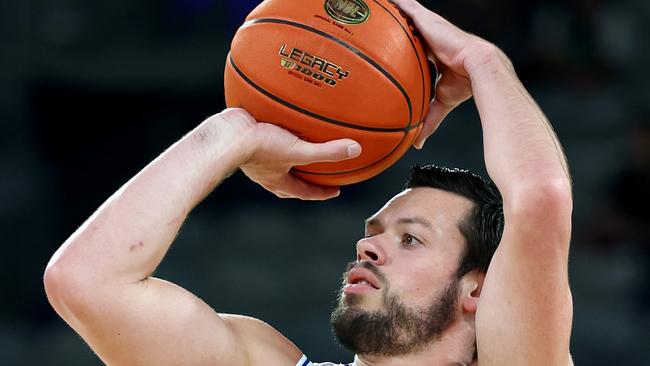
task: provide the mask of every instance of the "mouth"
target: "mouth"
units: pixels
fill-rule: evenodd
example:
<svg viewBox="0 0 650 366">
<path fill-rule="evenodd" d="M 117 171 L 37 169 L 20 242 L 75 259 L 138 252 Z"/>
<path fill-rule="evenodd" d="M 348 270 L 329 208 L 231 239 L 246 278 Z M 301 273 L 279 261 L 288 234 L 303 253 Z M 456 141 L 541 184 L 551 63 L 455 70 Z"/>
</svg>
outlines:
<svg viewBox="0 0 650 366">
<path fill-rule="evenodd" d="M 376 276 L 369 270 L 362 267 L 358 267 L 351 270 L 348 274 L 347 283 L 346 287 L 358 287 L 365 286 L 370 287 L 374 289 L 381 289 L 380 283 Z"/>
</svg>

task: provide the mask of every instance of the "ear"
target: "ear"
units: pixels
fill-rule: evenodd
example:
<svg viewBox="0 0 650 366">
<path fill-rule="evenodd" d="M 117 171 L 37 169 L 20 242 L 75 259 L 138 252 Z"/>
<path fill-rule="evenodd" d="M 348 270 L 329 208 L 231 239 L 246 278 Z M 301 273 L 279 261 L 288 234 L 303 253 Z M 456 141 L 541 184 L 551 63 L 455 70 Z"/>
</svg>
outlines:
<svg viewBox="0 0 650 366">
<path fill-rule="evenodd" d="M 485 275 L 477 270 L 473 270 L 464 275 L 460 280 L 461 290 L 461 296 L 460 300 L 464 313 L 476 313 L 483 284 Z"/>
</svg>

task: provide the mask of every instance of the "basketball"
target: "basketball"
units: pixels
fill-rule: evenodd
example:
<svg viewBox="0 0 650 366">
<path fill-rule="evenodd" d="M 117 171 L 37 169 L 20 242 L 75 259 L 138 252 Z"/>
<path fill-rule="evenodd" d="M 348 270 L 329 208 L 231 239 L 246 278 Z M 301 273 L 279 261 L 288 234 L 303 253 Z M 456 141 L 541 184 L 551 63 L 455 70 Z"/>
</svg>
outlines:
<svg viewBox="0 0 650 366">
<path fill-rule="evenodd" d="M 314 184 L 333 186 L 349 185 L 371 178 L 391 166 L 408 150 L 421 129 L 421 122 L 427 112 L 431 96 L 432 78 L 422 42 L 414 35 L 412 26 L 388 0 L 266 0 L 251 12 L 234 36 L 226 63 L 224 80 L 226 106 L 245 108 L 257 121 L 277 124 L 308 142 L 321 142 L 348 137 L 359 142 L 363 150 L 360 156 L 347 161 L 318 163 L 292 168 L 292 174 Z"/>
</svg>

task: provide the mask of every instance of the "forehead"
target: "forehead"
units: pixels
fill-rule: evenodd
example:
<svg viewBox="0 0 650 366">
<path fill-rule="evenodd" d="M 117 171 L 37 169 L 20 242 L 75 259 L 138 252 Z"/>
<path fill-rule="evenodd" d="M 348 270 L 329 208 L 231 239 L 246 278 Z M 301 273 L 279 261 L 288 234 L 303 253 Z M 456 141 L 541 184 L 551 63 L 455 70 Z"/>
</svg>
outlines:
<svg viewBox="0 0 650 366">
<path fill-rule="evenodd" d="M 464 218 L 473 206 L 472 201 L 459 195 L 438 189 L 427 187 L 418 187 L 405 190 L 392 198 L 376 213 L 369 220 L 378 220 L 382 222 L 386 225 L 390 225 L 392 221 L 398 220 L 405 217 L 422 217 L 429 221 L 434 228 L 441 230 L 449 229 L 453 227 L 457 227 L 458 223 Z"/>
</svg>

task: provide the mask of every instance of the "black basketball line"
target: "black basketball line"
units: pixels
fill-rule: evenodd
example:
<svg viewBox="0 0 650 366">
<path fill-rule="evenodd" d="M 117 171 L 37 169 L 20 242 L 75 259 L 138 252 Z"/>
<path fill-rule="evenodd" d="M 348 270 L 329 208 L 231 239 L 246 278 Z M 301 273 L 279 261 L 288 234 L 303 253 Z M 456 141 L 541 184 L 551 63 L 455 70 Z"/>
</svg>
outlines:
<svg viewBox="0 0 650 366">
<path fill-rule="evenodd" d="M 419 125 L 408 126 L 406 128 L 386 128 L 362 126 L 342 121 L 337 120 L 324 116 L 315 113 L 293 104 L 275 95 L 258 85 L 242 72 L 234 61 L 232 55 L 230 55 L 229 60 L 230 64 L 243 80 L 261 93 L 278 103 L 308 116 L 330 123 L 353 129 L 375 132 L 406 132 L 418 126 Z"/>
<path fill-rule="evenodd" d="M 409 95 L 398 81 L 386 70 L 369 57 L 355 47 L 340 39 L 322 31 L 304 24 L 282 19 L 268 18 L 261 18 L 248 21 L 243 24 L 241 28 L 247 27 L 255 24 L 268 23 L 282 24 L 299 28 L 317 34 L 346 48 L 374 67 L 392 82 L 400 91 L 404 97 L 408 106 L 409 114 L 408 124 L 402 129 L 405 131 L 409 130 L 411 126 L 413 117 L 412 110 L 412 106 Z"/>
<path fill-rule="evenodd" d="M 376 4 L 382 8 L 395 20 L 406 35 L 412 47 L 419 65 L 420 70 L 421 74 L 422 88 L 422 95 L 421 114 L 418 122 L 422 121 L 424 116 L 425 104 L 425 97 L 426 97 L 425 88 L 424 74 L 423 67 L 421 62 L 420 57 L 413 41 L 410 36 L 409 32 L 405 29 L 401 22 L 396 18 L 394 14 L 389 11 L 386 7 L 376 0 L 373 0 Z"/>
</svg>

